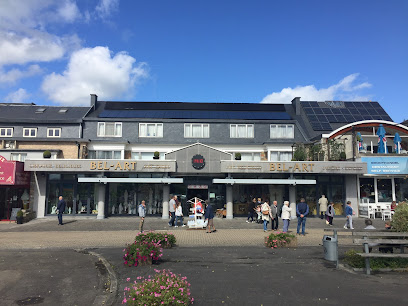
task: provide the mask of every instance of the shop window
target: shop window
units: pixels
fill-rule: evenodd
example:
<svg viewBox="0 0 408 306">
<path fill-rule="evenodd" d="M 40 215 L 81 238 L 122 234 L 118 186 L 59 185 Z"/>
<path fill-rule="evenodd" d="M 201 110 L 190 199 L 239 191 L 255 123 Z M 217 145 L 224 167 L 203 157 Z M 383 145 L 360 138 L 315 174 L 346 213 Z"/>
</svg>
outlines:
<svg viewBox="0 0 408 306">
<path fill-rule="evenodd" d="M 11 155 L 10 156 L 12 161 L 17 161 L 24 162 L 27 156 L 27 153 L 11 153 Z"/>
<path fill-rule="evenodd" d="M 36 137 L 37 135 L 37 128 L 23 128 L 23 137 Z"/>
<path fill-rule="evenodd" d="M 121 159 L 121 151 L 111 151 L 93 150 L 89 150 L 88 153 L 88 159 Z"/>
<path fill-rule="evenodd" d="M 98 122 L 98 127 L 97 136 L 100 137 L 121 137 L 122 135 L 122 123 L 120 122 Z"/>
<path fill-rule="evenodd" d="M 209 138 L 209 124 L 186 124 L 188 123 L 184 124 L 184 137 L 187 138 Z"/>
<path fill-rule="evenodd" d="M 375 203 L 375 198 L 374 183 L 374 179 L 372 178 L 360 178 L 360 202 L 364 202 Z"/>
<path fill-rule="evenodd" d="M 290 139 L 294 138 L 294 126 L 293 124 L 283 125 L 272 125 L 274 124 L 270 125 L 270 138 L 273 139 Z"/>
<path fill-rule="evenodd" d="M 253 138 L 254 136 L 254 125 L 252 124 L 231 124 L 230 127 L 230 138 Z"/>
<path fill-rule="evenodd" d="M 12 137 L 13 135 L 13 128 L 0 128 L 0 137 Z"/>
<path fill-rule="evenodd" d="M 273 161 L 291 161 L 292 159 L 292 152 L 279 152 L 271 151 L 270 154 L 270 160 Z"/>
<path fill-rule="evenodd" d="M 61 128 L 48 128 L 47 131 L 47 137 L 51 137 L 56 138 L 61 137 Z"/>
<path fill-rule="evenodd" d="M 131 158 L 133 159 L 140 160 L 152 160 L 154 155 L 154 152 L 132 152 L 131 154 Z M 164 153 L 160 153 L 159 158 L 160 159 L 164 159 Z"/>
<path fill-rule="evenodd" d="M 378 202 L 392 202 L 392 186 L 391 179 L 377 179 L 377 186 L 378 198 Z"/>
<path fill-rule="evenodd" d="M 139 137 L 163 137 L 163 124 L 161 123 L 140 123 L 139 126 Z"/>
<path fill-rule="evenodd" d="M 397 202 L 408 201 L 408 180 L 405 178 L 395 178 L 395 190 L 396 200 Z"/>
</svg>

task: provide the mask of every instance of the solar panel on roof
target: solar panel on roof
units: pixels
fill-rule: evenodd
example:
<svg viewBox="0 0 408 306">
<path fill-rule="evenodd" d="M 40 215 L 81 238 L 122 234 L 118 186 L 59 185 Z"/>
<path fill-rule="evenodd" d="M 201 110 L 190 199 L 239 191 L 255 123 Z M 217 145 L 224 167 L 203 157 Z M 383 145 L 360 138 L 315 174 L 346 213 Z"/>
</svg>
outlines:
<svg viewBox="0 0 408 306">
<path fill-rule="evenodd" d="M 314 113 L 313 108 L 311 108 L 307 107 L 309 108 L 304 108 L 306 114 L 309 115 L 313 115 Z"/>
<path fill-rule="evenodd" d="M 315 115 L 316 114 L 323 114 L 323 112 L 321 108 L 314 108 Z"/>
</svg>

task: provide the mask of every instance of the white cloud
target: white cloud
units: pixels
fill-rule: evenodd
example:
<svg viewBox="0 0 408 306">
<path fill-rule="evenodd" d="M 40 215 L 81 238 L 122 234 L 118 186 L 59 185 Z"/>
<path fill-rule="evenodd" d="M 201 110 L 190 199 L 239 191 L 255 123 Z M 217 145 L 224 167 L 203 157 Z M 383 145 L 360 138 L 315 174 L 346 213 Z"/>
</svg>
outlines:
<svg viewBox="0 0 408 306">
<path fill-rule="evenodd" d="M 97 5 L 95 9 L 98 16 L 98 17 L 102 18 L 102 19 L 107 17 L 111 15 L 110 14 L 118 9 L 119 1 L 117 0 L 100 0 L 99 4 Z"/>
<path fill-rule="evenodd" d="M 15 68 L 11 69 L 8 71 L 3 71 L 0 67 L 0 83 L 8 83 L 12 84 L 19 80 L 20 79 L 29 77 L 40 74 L 42 73 L 42 69 L 37 65 L 30 65 L 27 70 L 22 70 Z"/>
<path fill-rule="evenodd" d="M 61 74 L 53 73 L 45 77 L 42 85 L 42 89 L 55 104 L 84 105 L 89 105 L 89 94 L 94 93 L 105 99 L 117 98 L 133 91 L 136 83 L 142 79 L 148 76 L 147 64 L 143 63 L 136 64 L 136 59 L 121 51 L 112 57 L 109 48 L 100 46 L 93 48 L 85 48 L 73 53 L 70 59 L 67 69 Z"/>
<path fill-rule="evenodd" d="M 4 101 L 8 103 L 21 103 L 26 102 L 26 101 L 30 96 L 26 91 L 25 89 L 21 88 L 16 91 L 9 94 L 9 95 L 5 97 Z"/>
<path fill-rule="evenodd" d="M 75 2 L 69 0 L 64 1 L 61 6 L 57 9 L 58 15 L 68 22 L 74 22 L 76 19 L 81 17 L 81 14 Z"/>
<path fill-rule="evenodd" d="M 274 92 L 264 97 L 261 103 L 290 103 L 293 98 L 297 97 L 301 97 L 301 100 L 308 101 L 323 101 L 340 99 L 341 100 L 356 101 L 369 100 L 369 96 L 361 96 L 358 92 L 359 90 L 372 87 L 372 85 L 367 82 L 360 83 L 355 85 L 353 84 L 359 75 L 360 74 L 356 73 L 347 76 L 337 83 L 326 88 L 317 89 L 314 85 L 300 86 L 293 88 L 289 87 L 283 89 L 279 92 Z"/>
</svg>

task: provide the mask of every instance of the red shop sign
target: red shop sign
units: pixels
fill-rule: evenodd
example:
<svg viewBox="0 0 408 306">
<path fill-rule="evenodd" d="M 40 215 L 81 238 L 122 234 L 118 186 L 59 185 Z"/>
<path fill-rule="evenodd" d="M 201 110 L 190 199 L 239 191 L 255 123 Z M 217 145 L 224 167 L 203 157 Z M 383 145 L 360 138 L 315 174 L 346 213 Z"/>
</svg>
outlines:
<svg viewBox="0 0 408 306">
<path fill-rule="evenodd" d="M 20 162 L 14 161 L 7 161 L 4 157 L 0 155 L 0 185 L 30 185 L 30 173 L 24 171 L 24 164 Z"/>
</svg>

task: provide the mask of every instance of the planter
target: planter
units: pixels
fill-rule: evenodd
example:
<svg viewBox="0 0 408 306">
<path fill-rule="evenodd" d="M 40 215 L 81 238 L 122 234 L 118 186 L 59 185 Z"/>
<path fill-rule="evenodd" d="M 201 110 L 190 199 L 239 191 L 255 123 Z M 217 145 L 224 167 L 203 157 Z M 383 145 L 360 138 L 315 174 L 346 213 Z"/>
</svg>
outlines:
<svg viewBox="0 0 408 306">
<path fill-rule="evenodd" d="M 153 259 L 150 257 L 148 257 L 146 261 L 142 261 L 141 259 L 138 259 L 138 266 L 143 265 L 152 265 L 153 263 Z"/>
<path fill-rule="evenodd" d="M 17 224 L 23 224 L 23 217 L 16 217 Z"/>
<path fill-rule="evenodd" d="M 277 248 L 294 248 L 298 246 L 298 244 L 297 237 L 295 237 L 291 239 L 290 242 L 281 244 L 278 241 L 277 245 Z M 267 248 L 268 247 L 267 244 L 268 240 L 268 236 L 264 237 L 264 244 Z"/>
</svg>

